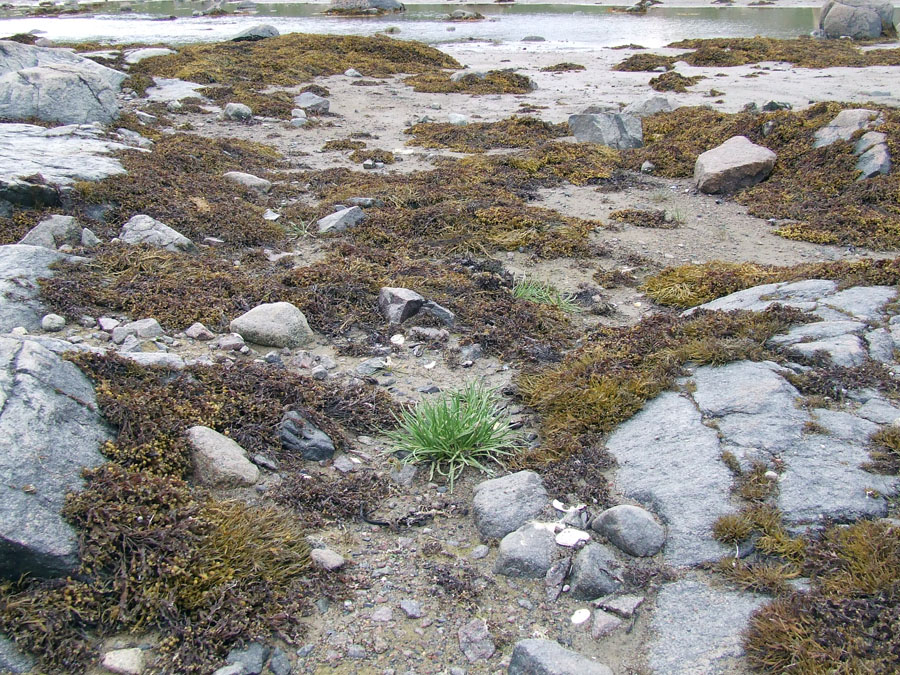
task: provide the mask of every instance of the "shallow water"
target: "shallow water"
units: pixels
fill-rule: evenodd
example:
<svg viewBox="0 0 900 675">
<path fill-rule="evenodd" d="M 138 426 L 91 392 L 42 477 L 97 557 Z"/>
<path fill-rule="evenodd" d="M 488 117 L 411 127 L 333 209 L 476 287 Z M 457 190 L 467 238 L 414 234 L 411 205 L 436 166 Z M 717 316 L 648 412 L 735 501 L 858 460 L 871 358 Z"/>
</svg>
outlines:
<svg viewBox="0 0 900 675">
<path fill-rule="evenodd" d="M 258 4 L 253 12 L 214 18 L 191 16 L 192 12 L 209 7 L 209 3 L 178 1 L 133 3 L 134 13 L 101 15 L 2 19 L 0 35 L 37 31 L 55 41 L 149 42 L 180 43 L 226 39 L 246 28 L 261 22 L 274 24 L 281 32 L 299 32 L 370 35 L 392 26 L 399 28 L 398 38 L 419 40 L 432 44 L 455 41 L 486 40 L 508 43 L 517 42 L 527 36 L 539 35 L 547 41 L 527 43 L 530 50 L 609 47 L 634 43 L 649 47 L 658 47 L 683 38 L 755 36 L 792 37 L 808 34 L 816 25 L 818 11 L 810 8 L 783 9 L 767 7 L 652 8 L 644 17 L 613 12 L 609 7 L 544 5 L 499 5 L 493 4 L 407 5 L 407 13 L 383 17 L 343 18 L 323 16 L 325 6 L 290 3 Z M 477 22 L 449 23 L 439 18 L 459 8 L 481 12 L 487 20 Z M 235 8 L 233 4 L 224 4 L 225 9 Z"/>
</svg>

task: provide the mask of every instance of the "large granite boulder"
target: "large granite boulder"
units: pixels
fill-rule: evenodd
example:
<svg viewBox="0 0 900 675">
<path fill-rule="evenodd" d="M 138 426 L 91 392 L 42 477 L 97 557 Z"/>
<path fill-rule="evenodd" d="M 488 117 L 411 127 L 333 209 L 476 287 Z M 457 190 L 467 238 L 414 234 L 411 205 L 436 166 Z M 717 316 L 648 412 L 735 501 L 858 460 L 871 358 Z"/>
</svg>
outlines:
<svg viewBox="0 0 900 675">
<path fill-rule="evenodd" d="M 776 154 L 767 148 L 754 144 L 744 136 L 735 136 L 716 147 L 701 154 L 696 160 L 694 174 L 694 181 L 700 191 L 709 194 L 730 193 L 757 184 L 769 176 L 776 162 Z"/>
<path fill-rule="evenodd" d="M 0 447 L 0 576 L 15 578 L 26 573 L 38 576 L 58 576 L 73 572 L 79 564 L 77 536 L 60 514 L 67 493 L 78 490 L 83 484 L 81 472 L 84 467 L 94 467 L 106 461 L 98 449 L 114 436 L 98 412 L 93 389 L 88 379 L 71 363 L 32 341 L 0 336 L 0 438 L 4 439 Z"/>
<path fill-rule="evenodd" d="M 70 257 L 46 247 L 16 244 L 0 247 L 0 333 L 7 332 L 18 326 L 24 327 L 30 331 L 40 329 L 41 319 L 48 312 L 38 299 L 38 279 L 52 276 L 51 264 Z"/>
<path fill-rule="evenodd" d="M 571 132 L 579 142 L 594 142 L 617 149 L 637 148 L 643 146 L 642 123 L 639 117 L 627 114 L 602 112 L 594 114 L 581 114 L 571 115 L 567 121 Z"/>
<path fill-rule="evenodd" d="M 876 38 L 882 36 L 895 36 L 893 3 L 888 0 L 828 0 L 821 9 L 819 28 L 829 38 L 838 38 L 848 36 L 854 39 Z"/>
<path fill-rule="evenodd" d="M 68 124 L 100 122 L 107 123 L 118 117 L 119 111 L 116 95 L 126 74 L 101 65 L 67 50 L 32 46 L 10 41 L 0 41 L 0 119 L 13 120 L 37 119 Z"/>
</svg>

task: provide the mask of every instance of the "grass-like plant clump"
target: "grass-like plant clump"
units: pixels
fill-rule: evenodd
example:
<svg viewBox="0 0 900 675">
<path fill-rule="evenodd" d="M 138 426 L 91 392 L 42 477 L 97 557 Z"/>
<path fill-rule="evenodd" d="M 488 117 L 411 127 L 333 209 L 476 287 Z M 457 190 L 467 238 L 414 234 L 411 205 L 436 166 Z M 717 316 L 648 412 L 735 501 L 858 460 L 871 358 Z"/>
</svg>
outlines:
<svg viewBox="0 0 900 675">
<path fill-rule="evenodd" d="M 581 308 L 575 303 L 573 294 L 562 293 L 550 283 L 528 278 L 522 274 L 515 282 L 511 290 L 513 297 L 540 304 L 555 306 L 564 312 L 571 313 L 578 312 Z"/>
<path fill-rule="evenodd" d="M 448 392 L 432 400 L 422 400 L 413 410 L 405 411 L 397 417 L 397 429 L 388 433 L 395 451 L 401 453 L 404 463 L 428 464 L 430 481 L 437 475 L 446 479 L 452 492 L 456 480 L 467 466 L 492 475 L 495 467 L 503 467 L 503 460 L 513 455 L 515 434 L 501 409 L 499 395 L 473 380 L 462 389 Z"/>
<path fill-rule="evenodd" d="M 482 74 L 474 73 L 467 74 L 455 81 L 451 80 L 451 74 L 446 72 L 427 72 L 407 78 L 404 83 L 413 87 L 415 91 L 425 93 L 463 93 L 475 95 L 496 94 L 525 94 L 531 92 L 534 88 L 534 84 L 527 76 L 516 73 L 510 70 L 492 70 Z"/>
<path fill-rule="evenodd" d="M 414 137 L 407 144 L 431 148 L 446 148 L 460 152 L 472 153 L 501 148 L 534 148 L 547 141 L 567 136 L 569 132 L 567 124 L 552 124 L 530 117 L 514 117 L 490 123 L 472 123 L 460 126 L 447 123 L 419 123 L 404 132 Z"/>
</svg>

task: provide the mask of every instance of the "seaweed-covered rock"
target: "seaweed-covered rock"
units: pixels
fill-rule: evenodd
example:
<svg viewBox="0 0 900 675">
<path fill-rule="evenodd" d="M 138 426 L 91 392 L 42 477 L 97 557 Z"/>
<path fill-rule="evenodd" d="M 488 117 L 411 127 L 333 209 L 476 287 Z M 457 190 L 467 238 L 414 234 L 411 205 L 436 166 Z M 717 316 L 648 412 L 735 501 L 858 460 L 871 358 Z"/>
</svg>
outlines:
<svg viewBox="0 0 900 675">
<path fill-rule="evenodd" d="M 513 650 L 510 662 L 507 671 L 508 675 L 612 675 L 612 670 L 604 664 L 598 663 L 565 648 L 553 640 L 541 639 L 528 639 L 517 642 Z"/>
<path fill-rule="evenodd" d="M 293 304 L 286 302 L 263 303 L 231 321 L 230 329 L 241 336 L 246 341 L 263 346 L 295 348 L 307 345 L 314 339 L 314 335 L 307 322 L 305 315 Z"/>
<path fill-rule="evenodd" d="M 474 489 L 473 508 L 475 524 L 483 539 L 501 538 L 517 529 L 530 519 L 535 517 L 547 505 L 547 493 L 539 475 L 530 471 L 522 471 L 505 476 L 481 482 Z"/>
<path fill-rule="evenodd" d="M 776 154 L 767 148 L 755 144 L 743 136 L 735 136 L 716 147 L 701 154 L 696 160 L 694 172 L 694 181 L 700 191 L 709 194 L 730 193 L 757 184 L 769 176 L 776 162 Z"/>
<path fill-rule="evenodd" d="M 13 577 L 28 573 L 37 576 L 56 576 L 71 573 L 79 565 L 76 533 L 60 514 L 67 493 L 82 488 L 81 470 L 104 463 L 105 459 L 99 450 L 103 443 L 112 439 L 111 431 L 97 411 L 94 391 L 89 381 L 74 365 L 34 342 L 0 336 L 0 438 L 4 439 L 0 447 L 0 576 Z"/>
<path fill-rule="evenodd" d="M 592 528 L 599 533 L 604 535 L 619 549 L 630 555 L 642 557 L 655 555 L 665 543 L 665 528 L 657 522 L 649 512 L 639 507 L 628 505 L 619 505 L 603 511 L 592 523 Z"/>
<path fill-rule="evenodd" d="M 101 65 L 67 50 L 38 47 L 5 40 L 0 42 L 0 119 L 13 120 L 39 119 L 44 121 L 77 124 L 97 122 L 108 123 L 118 117 L 119 111 L 116 96 L 125 74 Z"/>
<path fill-rule="evenodd" d="M 41 246 L 46 248 L 55 249 L 64 244 L 75 246 L 81 244 L 82 234 L 82 227 L 73 216 L 53 215 L 42 220 L 17 243 L 26 245 Z"/>
<path fill-rule="evenodd" d="M 197 249 L 191 240 L 167 225 L 149 216 L 142 214 L 138 214 L 129 219 L 122 227 L 118 239 L 127 244 L 147 244 L 175 252 L 181 251 L 189 252 Z"/>
<path fill-rule="evenodd" d="M 193 426 L 186 433 L 193 449 L 192 458 L 195 478 L 202 484 L 218 486 L 230 486 L 253 485 L 259 480 L 259 469 L 248 459 L 246 451 L 233 440 L 205 426 Z"/>
<path fill-rule="evenodd" d="M 643 144 L 642 122 L 640 118 L 629 114 L 600 112 L 595 114 L 581 114 L 571 115 L 567 121 L 571 132 L 579 142 L 592 142 L 618 149 L 640 148 Z"/>
<path fill-rule="evenodd" d="M 333 442 L 328 435 L 297 411 L 292 410 L 285 413 L 280 424 L 280 437 L 283 447 L 288 451 L 300 453 L 303 458 L 312 461 L 318 461 L 329 459 L 333 456 L 335 449 Z"/>
<path fill-rule="evenodd" d="M 0 333 L 7 332 L 18 326 L 22 326 L 29 330 L 35 330 L 39 328 L 43 316 L 47 314 L 47 310 L 39 300 L 38 279 L 53 276 L 54 272 L 50 269 L 50 265 L 60 260 L 74 260 L 74 258 L 45 247 L 18 244 L 0 247 Z"/>
<path fill-rule="evenodd" d="M 822 6 L 819 27 L 828 38 L 838 38 L 846 36 L 856 39 L 876 38 L 882 35 L 890 36 L 894 34 L 893 3 L 888 0 L 829 0 Z"/>
<path fill-rule="evenodd" d="M 276 37 L 280 35 L 278 29 L 271 25 L 267 24 L 259 24 L 246 29 L 231 39 L 235 42 L 242 41 L 257 41 L 272 37 Z"/>
</svg>

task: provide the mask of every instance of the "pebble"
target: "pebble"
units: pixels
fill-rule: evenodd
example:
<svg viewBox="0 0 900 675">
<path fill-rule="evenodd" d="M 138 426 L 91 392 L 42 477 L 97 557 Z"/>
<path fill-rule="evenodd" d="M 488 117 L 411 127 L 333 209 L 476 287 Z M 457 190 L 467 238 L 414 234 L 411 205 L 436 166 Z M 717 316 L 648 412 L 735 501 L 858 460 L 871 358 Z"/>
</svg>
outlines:
<svg viewBox="0 0 900 675">
<path fill-rule="evenodd" d="M 57 332 L 63 330 L 66 324 L 65 319 L 59 315 L 50 313 L 44 316 L 41 321 L 41 329 L 47 332 Z"/>
<path fill-rule="evenodd" d="M 413 619 L 421 618 L 424 614 L 424 611 L 420 602 L 416 600 L 408 599 L 400 600 L 400 608 L 405 613 L 408 618 Z"/>
<path fill-rule="evenodd" d="M 366 658 L 366 650 L 361 645 L 353 644 L 348 647 L 346 654 L 348 658 L 358 659 L 362 659 Z"/>
<path fill-rule="evenodd" d="M 582 608 L 575 611 L 572 615 L 570 620 L 573 625 L 581 625 L 591 619 L 591 610 L 586 608 Z"/>
</svg>

